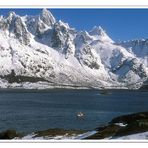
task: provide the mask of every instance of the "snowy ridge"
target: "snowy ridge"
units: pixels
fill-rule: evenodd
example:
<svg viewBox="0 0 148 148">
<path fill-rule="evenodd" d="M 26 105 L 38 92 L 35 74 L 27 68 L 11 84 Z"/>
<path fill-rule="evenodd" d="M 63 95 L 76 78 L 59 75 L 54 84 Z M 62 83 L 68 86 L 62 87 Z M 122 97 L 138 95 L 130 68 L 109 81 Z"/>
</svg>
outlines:
<svg viewBox="0 0 148 148">
<path fill-rule="evenodd" d="M 113 41 L 101 27 L 95 27 L 90 31 L 78 31 L 70 27 L 68 24 L 61 21 L 57 21 L 48 9 L 43 9 L 41 13 L 37 16 L 20 16 L 11 11 L 7 17 L 0 16 L 0 88 L 37 88 L 43 86 L 43 88 L 60 87 L 74 87 L 97 88 L 139 88 L 144 80 L 148 77 L 148 47 L 147 40 L 142 40 L 137 43 L 133 41 L 125 43 L 117 43 Z M 140 85 L 134 83 L 141 81 Z M 134 86 L 128 85 L 130 84 L 134 84 Z"/>
</svg>

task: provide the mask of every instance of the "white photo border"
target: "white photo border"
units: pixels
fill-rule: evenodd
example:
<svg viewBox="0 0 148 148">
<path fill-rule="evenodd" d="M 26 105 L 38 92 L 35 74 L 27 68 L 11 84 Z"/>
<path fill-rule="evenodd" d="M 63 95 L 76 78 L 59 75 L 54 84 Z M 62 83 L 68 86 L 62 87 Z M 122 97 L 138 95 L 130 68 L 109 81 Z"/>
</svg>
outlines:
<svg viewBox="0 0 148 148">
<path fill-rule="evenodd" d="M 116 9 L 125 8 L 133 9 L 138 8 L 138 9 L 147 8 L 148 10 L 148 1 L 144 0 L 137 1 L 135 0 L 122 0 L 124 1 L 118 0 L 101 0 L 103 1 L 95 0 L 85 0 L 85 2 L 82 0 L 75 0 L 75 2 L 72 2 L 72 0 L 31 0 L 27 0 L 23 1 L 19 0 L 6 0 L 2 2 L 0 2 L 0 9 L 3 8 L 30 8 L 59 8 L 63 9 L 70 8 L 78 8 L 85 9 L 90 8 L 88 9 L 99 8 L 118 8 Z M 129 146 L 129 143 L 136 148 L 139 148 L 139 146 L 142 146 L 142 148 L 146 148 L 148 143 L 148 140 L 61 140 L 56 140 L 52 141 L 46 140 L 1 140 L 0 142 L 0 146 L 6 147 L 9 146 L 16 148 L 19 146 L 20 147 L 24 148 L 32 146 L 33 142 L 35 144 L 39 144 L 39 145 L 33 145 L 33 147 L 36 146 L 36 148 L 39 148 L 40 143 L 45 144 L 44 148 L 51 146 L 55 146 L 56 142 L 57 143 L 61 144 L 55 147 L 63 146 L 65 148 L 71 148 L 75 147 L 80 146 L 87 148 L 88 147 L 93 146 L 93 148 L 100 146 L 101 146 L 101 148 L 107 147 L 111 147 L 116 148 Z M 75 145 L 75 143 L 82 143 L 85 145 Z M 88 145 L 88 143 L 94 143 L 97 145 Z M 20 143 L 20 145 L 15 145 L 15 143 Z M 26 144 L 26 143 L 29 145 L 22 145 L 23 143 Z M 138 145 L 141 143 L 143 145 Z M 65 144 L 66 142 L 66 145 L 62 145 Z M 83 1 L 83 3 L 80 2 Z M 43 147 L 43 145 L 40 146 Z"/>
</svg>

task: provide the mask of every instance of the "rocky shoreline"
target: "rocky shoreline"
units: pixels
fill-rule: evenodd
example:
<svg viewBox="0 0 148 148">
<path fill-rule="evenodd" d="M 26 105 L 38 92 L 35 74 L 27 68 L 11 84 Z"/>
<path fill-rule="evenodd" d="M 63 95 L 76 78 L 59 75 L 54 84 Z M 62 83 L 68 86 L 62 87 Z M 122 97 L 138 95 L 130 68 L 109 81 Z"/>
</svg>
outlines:
<svg viewBox="0 0 148 148">
<path fill-rule="evenodd" d="M 24 139 L 30 140 L 35 139 L 33 140 L 40 139 L 38 140 L 43 139 L 49 140 L 56 139 L 56 140 L 69 139 L 93 140 L 110 139 L 116 139 L 121 137 L 124 136 L 146 132 L 148 131 L 148 112 L 138 112 L 140 113 L 136 113 L 127 115 L 119 116 L 114 118 L 106 125 L 102 127 L 97 127 L 99 128 L 94 129 L 94 131 L 90 131 L 74 130 L 55 129 L 50 129 L 42 131 L 38 131 L 33 133 L 29 136 L 22 133 L 18 133 L 17 131 L 13 130 L 7 130 L 0 133 L 0 139 L 3 140 L 17 139 L 19 140 Z"/>
<path fill-rule="evenodd" d="M 141 113 L 137 113 L 126 115 L 120 116 L 113 119 L 111 119 L 113 120 L 106 125 L 107 126 L 97 128 L 96 131 L 98 131 L 97 133 L 93 135 L 86 138 L 84 139 L 103 139 L 107 138 L 111 139 L 115 139 L 119 137 L 124 136 L 140 133 L 142 133 L 148 131 L 148 112 L 139 112 Z"/>
</svg>

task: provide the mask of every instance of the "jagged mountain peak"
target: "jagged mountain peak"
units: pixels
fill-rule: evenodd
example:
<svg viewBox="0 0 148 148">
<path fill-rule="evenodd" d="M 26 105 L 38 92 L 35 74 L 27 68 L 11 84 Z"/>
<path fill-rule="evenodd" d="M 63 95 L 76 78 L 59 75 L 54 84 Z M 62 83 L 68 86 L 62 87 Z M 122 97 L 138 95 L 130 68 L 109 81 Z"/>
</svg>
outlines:
<svg viewBox="0 0 148 148">
<path fill-rule="evenodd" d="M 3 22 L 3 27 L 2 27 L 3 29 L 5 25 L 6 26 L 8 27 L 5 27 L 5 30 L 6 28 L 9 32 L 9 37 L 12 38 L 18 39 L 22 44 L 27 45 L 30 43 L 30 39 L 31 37 L 29 31 L 28 32 L 27 27 L 23 19 L 24 18 L 18 15 L 14 12 L 10 12 L 8 16 Z"/>
<path fill-rule="evenodd" d="M 106 34 L 105 30 L 102 30 L 104 29 L 100 26 L 94 26 L 93 28 L 89 33 L 92 35 L 101 35 L 102 36 Z"/>
<path fill-rule="evenodd" d="M 56 22 L 56 20 L 50 11 L 45 8 L 44 8 L 41 12 L 39 16 L 40 18 L 46 25 L 51 26 Z"/>
<path fill-rule="evenodd" d="M 64 26 L 62 27 L 69 29 L 70 27 L 68 23 L 65 23 L 61 20 L 60 20 L 56 23 L 60 26 Z"/>
<path fill-rule="evenodd" d="M 129 52 L 133 53 L 138 57 L 143 58 L 141 59 L 147 58 L 144 60 L 147 64 L 148 52 L 148 39 L 136 39 L 134 40 L 122 41 L 119 43 L 118 44 L 122 46 L 128 50 Z"/>
<path fill-rule="evenodd" d="M 89 32 L 90 35 L 95 37 L 95 38 L 99 40 L 113 43 L 114 42 L 108 35 L 104 29 L 100 26 L 94 26 L 92 30 L 90 31 Z"/>
<path fill-rule="evenodd" d="M 8 17 L 13 17 L 17 15 L 14 11 L 10 11 L 8 14 Z"/>
<path fill-rule="evenodd" d="M 16 12 L 11 11 L 10 13 L 9 11 L 7 18 L 6 17 L 7 23 L 11 24 L 10 23 L 17 17 L 18 17 L 20 16 L 15 13 Z"/>
<path fill-rule="evenodd" d="M 87 41 L 93 40 L 93 37 L 86 31 L 80 31 L 77 36 L 78 37 L 83 39 L 85 43 Z"/>
<path fill-rule="evenodd" d="M 90 36 L 88 32 L 86 31 L 80 31 L 79 34 L 82 35 L 86 36 Z"/>
</svg>

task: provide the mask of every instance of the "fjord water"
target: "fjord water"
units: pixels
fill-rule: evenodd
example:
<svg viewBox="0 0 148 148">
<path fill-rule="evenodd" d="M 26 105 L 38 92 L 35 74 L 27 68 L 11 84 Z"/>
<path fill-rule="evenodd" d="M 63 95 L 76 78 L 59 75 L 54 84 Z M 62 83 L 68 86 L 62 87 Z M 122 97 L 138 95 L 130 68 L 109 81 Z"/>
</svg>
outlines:
<svg viewBox="0 0 148 148">
<path fill-rule="evenodd" d="M 57 89 L 52 89 L 54 90 L 38 91 L 16 90 L 0 91 L 0 132 L 9 129 L 14 129 L 20 132 L 29 133 L 40 130 L 44 130 L 52 128 L 72 129 L 81 130 L 91 130 L 97 127 L 104 125 L 114 117 L 125 114 L 137 112 L 148 111 L 148 91 L 142 91 L 120 90 L 109 90 L 106 92 L 101 92 L 97 90 L 79 90 Z M 84 118 L 77 118 L 77 113 L 81 111 L 85 114 Z"/>
</svg>

